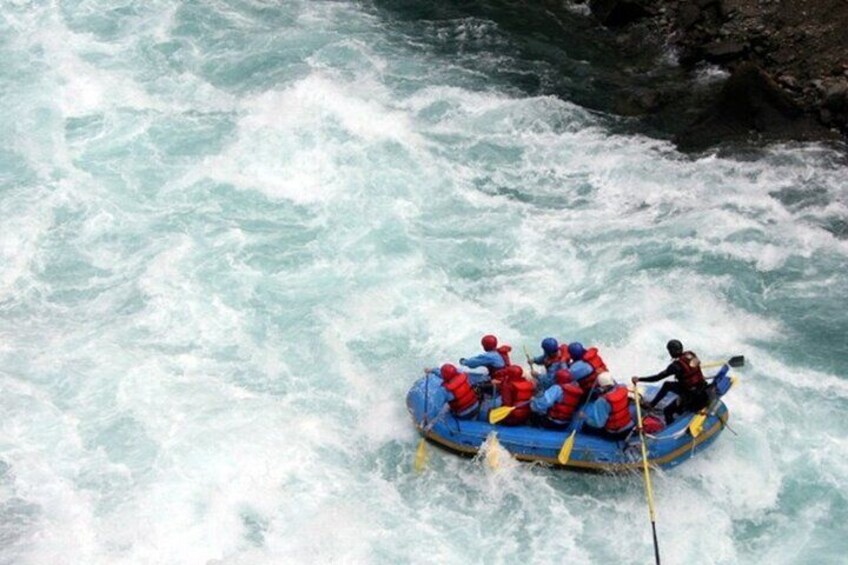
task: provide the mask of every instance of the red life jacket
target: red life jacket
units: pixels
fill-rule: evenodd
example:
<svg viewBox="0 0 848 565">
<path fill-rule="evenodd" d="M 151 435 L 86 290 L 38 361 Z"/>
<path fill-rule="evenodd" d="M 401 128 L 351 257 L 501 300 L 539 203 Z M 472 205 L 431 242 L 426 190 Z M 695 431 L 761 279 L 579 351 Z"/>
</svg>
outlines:
<svg viewBox="0 0 848 565">
<path fill-rule="evenodd" d="M 584 394 L 588 394 L 592 389 L 599 373 L 593 371 L 590 375 L 578 381 L 578 383 L 582 390 Z"/>
<path fill-rule="evenodd" d="M 633 421 L 629 409 L 629 401 L 627 387 L 620 385 L 614 388 L 611 392 L 606 393 L 603 397 L 611 405 L 611 411 L 605 426 L 606 431 L 615 432 L 633 425 Z"/>
<path fill-rule="evenodd" d="M 561 344 L 559 347 L 559 361 L 566 363 L 570 362 L 571 358 L 570 353 L 568 349 L 568 344 Z"/>
<path fill-rule="evenodd" d="M 609 371 L 608 370 L 602 358 L 599 356 L 597 347 L 592 347 L 585 351 L 582 360 L 592 366 L 593 371 L 590 375 L 579 381 L 579 383 L 584 393 L 588 393 L 594 385 L 599 374 Z"/>
<path fill-rule="evenodd" d="M 503 360 L 506 368 L 511 365 L 509 354 L 512 350 L 511 346 L 507 345 L 503 345 L 499 347 L 498 346 L 497 351 L 501 356 Z"/>
<path fill-rule="evenodd" d="M 543 360 L 543 365 L 547 368 L 556 363 L 565 362 L 570 361 L 570 356 L 567 344 L 563 344 L 559 346 L 557 353 L 551 356 L 545 356 Z"/>
<path fill-rule="evenodd" d="M 596 375 L 608 371 L 607 367 L 602 359 L 599 355 L 597 347 L 592 347 L 584 352 L 583 360 L 590 364 L 593 368 Z"/>
<path fill-rule="evenodd" d="M 502 379 L 506 378 L 506 370 L 511 364 L 509 353 L 512 349 L 510 345 L 503 345 L 498 347 L 496 351 L 501 357 L 505 364 L 504 367 L 497 369 L 493 367 L 489 366 L 486 367 L 491 379 Z"/>
<path fill-rule="evenodd" d="M 502 406 L 515 406 L 523 402 L 527 402 L 532 398 L 534 390 L 534 384 L 523 377 L 513 377 L 506 380 L 502 386 Z M 524 423 L 528 418 L 530 414 L 530 409 L 529 404 L 514 409 L 501 423 L 509 425 L 519 425 Z"/>
<path fill-rule="evenodd" d="M 683 384 L 691 391 L 699 390 L 706 382 L 700 366 L 700 361 L 696 355 L 690 351 L 685 351 L 677 360 L 683 369 Z"/>
<path fill-rule="evenodd" d="M 574 383 L 555 385 L 561 387 L 563 394 L 563 398 L 548 410 L 547 414 L 550 419 L 559 422 L 564 422 L 571 419 L 574 413 L 578 407 L 583 396 L 583 392 L 580 386 Z"/>
<path fill-rule="evenodd" d="M 454 395 L 454 400 L 449 402 L 451 411 L 455 414 L 461 414 L 478 402 L 478 398 L 476 394 L 469 384 L 467 375 L 463 373 L 458 373 L 449 380 L 443 382 L 443 386 Z"/>
</svg>

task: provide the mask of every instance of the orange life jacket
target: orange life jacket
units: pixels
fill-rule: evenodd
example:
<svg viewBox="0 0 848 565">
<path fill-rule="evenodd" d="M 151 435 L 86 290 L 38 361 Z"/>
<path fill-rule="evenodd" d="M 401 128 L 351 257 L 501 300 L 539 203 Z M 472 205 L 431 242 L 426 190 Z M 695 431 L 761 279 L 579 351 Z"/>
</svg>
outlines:
<svg viewBox="0 0 848 565">
<path fill-rule="evenodd" d="M 473 406 L 478 402 L 478 398 L 476 394 L 469 384 L 467 375 L 463 373 L 458 373 L 448 380 L 443 382 L 443 386 L 454 395 L 454 399 L 449 402 L 450 408 L 453 413 L 458 415 L 462 414 Z"/>
<path fill-rule="evenodd" d="M 548 417 L 552 420 L 561 423 L 570 420 L 578 407 L 583 396 L 583 392 L 580 386 L 574 383 L 555 385 L 561 387 L 563 394 L 563 398 L 552 406 L 547 413 Z"/>
<path fill-rule="evenodd" d="M 605 429 L 610 432 L 616 432 L 633 425 L 633 421 L 629 409 L 629 401 L 627 388 L 622 385 L 618 385 L 610 392 L 605 394 L 603 397 L 611 405 L 611 411 L 609 416 L 605 425 Z"/>
<path fill-rule="evenodd" d="M 521 403 L 529 401 L 532 398 L 534 390 L 534 384 L 523 377 L 508 378 L 502 385 L 502 406 L 515 406 Z M 519 425 L 524 423 L 528 418 L 530 414 L 530 408 L 528 403 L 524 405 L 516 408 L 501 423 L 509 425 Z"/>
<path fill-rule="evenodd" d="M 706 383 L 704 376 L 700 367 L 700 361 L 693 351 L 685 351 L 677 360 L 682 367 L 684 372 L 683 377 L 683 384 L 691 391 L 695 391 L 703 387 Z"/>
</svg>

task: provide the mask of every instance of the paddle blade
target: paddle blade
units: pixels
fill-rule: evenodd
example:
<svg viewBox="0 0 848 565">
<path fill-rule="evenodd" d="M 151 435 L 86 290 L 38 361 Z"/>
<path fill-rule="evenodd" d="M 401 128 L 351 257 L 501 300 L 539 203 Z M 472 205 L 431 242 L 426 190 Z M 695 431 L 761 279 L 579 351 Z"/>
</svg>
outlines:
<svg viewBox="0 0 848 565">
<path fill-rule="evenodd" d="M 557 456 L 558 462 L 562 465 L 566 465 L 570 457 L 574 444 L 576 434 L 576 430 L 573 430 L 569 437 L 565 441 L 562 446 Z"/>
<path fill-rule="evenodd" d="M 488 446 L 485 453 L 485 460 L 490 469 L 497 470 L 500 466 L 500 445 L 496 434 L 492 433 L 487 441 L 488 441 Z"/>
<path fill-rule="evenodd" d="M 739 355 L 730 358 L 726 363 L 731 367 L 737 368 L 745 365 L 745 359 L 743 355 Z"/>
<path fill-rule="evenodd" d="M 736 368 L 744 366 L 745 362 L 744 355 L 738 355 L 732 357 L 726 361 L 716 361 L 704 363 L 700 364 L 702 368 L 709 368 L 718 367 L 722 366 L 726 364 L 732 367 Z"/>
<path fill-rule="evenodd" d="M 422 438 L 419 443 L 417 448 L 415 457 L 414 466 L 415 471 L 420 473 L 425 469 L 427 462 L 428 458 L 428 454 L 426 444 L 426 440 Z"/>
<path fill-rule="evenodd" d="M 488 419 L 490 424 L 496 424 L 501 421 L 508 417 L 515 408 L 514 406 L 502 406 L 490 410 Z"/>
<path fill-rule="evenodd" d="M 697 438 L 700 434 L 702 432 L 704 423 L 707 417 L 705 413 L 700 412 L 693 417 L 688 427 L 688 429 L 693 438 Z"/>
</svg>

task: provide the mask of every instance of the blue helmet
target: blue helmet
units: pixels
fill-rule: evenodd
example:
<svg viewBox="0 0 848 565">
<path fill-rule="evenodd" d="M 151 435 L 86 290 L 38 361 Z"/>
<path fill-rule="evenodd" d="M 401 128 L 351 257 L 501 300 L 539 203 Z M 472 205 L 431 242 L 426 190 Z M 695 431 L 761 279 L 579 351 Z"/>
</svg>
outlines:
<svg viewBox="0 0 848 565">
<path fill-rule="evenodd" d="M 556 339 L 551 337 L 544 338 L 541 343 L 541 346 L 546 355 L 551 356 L 557 353 L 559 345 Z"/>
<path fill-rule="evenodd" d="M 570 357 L 575 360 L 582 360 L 585 353 L 585 349 L 583 345 L 579 342 L 574 342 L 568 345 L 568 349 Z"/>
</svg>

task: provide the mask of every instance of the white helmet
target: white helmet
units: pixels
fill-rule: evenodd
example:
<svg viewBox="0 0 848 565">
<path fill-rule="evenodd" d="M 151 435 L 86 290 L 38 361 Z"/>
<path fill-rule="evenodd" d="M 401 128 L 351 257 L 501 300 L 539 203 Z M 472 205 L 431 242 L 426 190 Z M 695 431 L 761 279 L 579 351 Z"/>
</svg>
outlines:
<svg viewBox="0 0 848 565">
<path fill-rule="evenodd" d="M 605 388 L 610 387 L 615 385 L 615 381 L 608 371 L 603 373 L 599 374 L 597 378 L 597 382 L 598 386 Z"/>
</svg>

